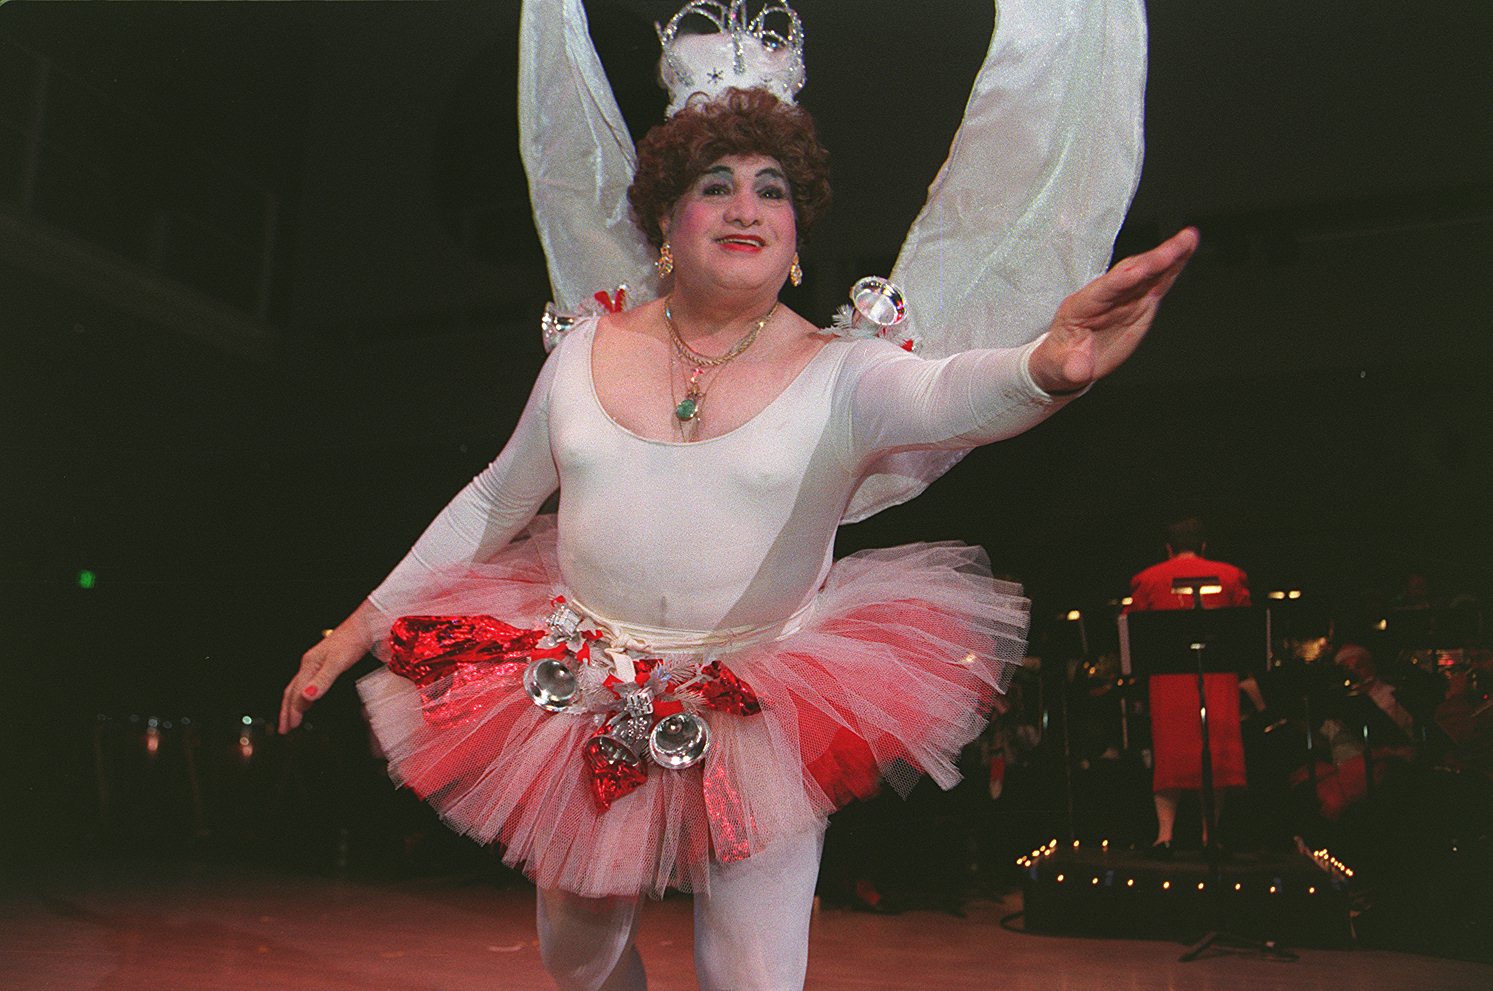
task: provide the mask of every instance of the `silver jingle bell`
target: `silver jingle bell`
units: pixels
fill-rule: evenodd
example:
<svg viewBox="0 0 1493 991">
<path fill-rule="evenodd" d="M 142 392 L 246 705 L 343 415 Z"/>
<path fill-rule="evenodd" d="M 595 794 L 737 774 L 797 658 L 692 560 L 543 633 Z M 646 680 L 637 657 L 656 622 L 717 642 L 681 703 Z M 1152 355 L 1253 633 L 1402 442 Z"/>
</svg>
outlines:
<svg viewBox="0 0 1493 991">
<path fill-rule="evenodd" d="M 578 689 L 574 672 L 562 661 L 552 658 L 542 658 L 531 661 L 526 668 L 523 677 L 524 688 L 535 704 L 549 711 L 558 712 L 566 709 L 576 700 Z"/>
<path fill-rule="evenodd" d="M 578 321 L 577 315 L 560 312 L 552 301 L 546 307 L 541 319 L 542 342 L 546 353 L 553 351 L 560 341 L 574 326 Z"/>
<path fill-rule="evenodd" d="M 585 743 L 585 750 L 588 758 L 599 759 L 609 763 L 618 763 L 634 766 L 641 764 L 641 758 L 624 740 L 609 734 L 604 734 L 593 737 Z"/>
<path fill-rule="evenodd" d="M 686 768 L 698 763 L 706 754 L 710 745 L 710 733 L 707 723 L 697 716 L 687 713 L 676 713 L 665 717 L 656 724 L 649 736 L 649 754 L 662 767 L 675 770 Z"/>
<path fill-rule="evenodd" d="M 872 276 L 860 279 L 851 289 L 850 296 L 855 312 L 852 318 L 852 327 L 869 323 L 883 329 L 896 325 L 904 319 L 906 306 L 904 292 L 900 287 L 886 279 Z"/>
</svg>

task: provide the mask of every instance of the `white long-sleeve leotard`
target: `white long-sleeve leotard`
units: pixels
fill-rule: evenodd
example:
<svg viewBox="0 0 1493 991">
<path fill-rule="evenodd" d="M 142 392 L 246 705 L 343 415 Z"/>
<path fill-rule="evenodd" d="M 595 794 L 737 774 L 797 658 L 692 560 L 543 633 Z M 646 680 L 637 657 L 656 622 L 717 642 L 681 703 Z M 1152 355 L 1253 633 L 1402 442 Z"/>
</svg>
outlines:
<svg viewBox="0 0 1493 991">
<path fill-rule="evenodd" d="M 398 616 L 429 587 L 433 576 L 468 562 L 487 560 L 519 533 L 558 486 L 558 560 L 567 589 L 591 612 L 635 627 L 706 633 L 777 624 L 809 605 L 832 564 L 834 535 L 850 496 L 865 467 L 886 451 L 913 447 L 967 448 L 1013 436 L 1039 423 L 1067 401 L 1041 391 L 1026 368 L 1034 343 L 1022 348 L 972 351 L 930 362 L 879 341 L 832 341 L 761 413 L 731 432 L 699 442 L 677 443 L 640 438 L 610 419 L 597 398 L 590 371 L 595 320 L 579 323 L 546 362 L 516 429 L 502 453 L 443 509 L 399 565 L 369 598 L 385 615 Z"/>
</svg>

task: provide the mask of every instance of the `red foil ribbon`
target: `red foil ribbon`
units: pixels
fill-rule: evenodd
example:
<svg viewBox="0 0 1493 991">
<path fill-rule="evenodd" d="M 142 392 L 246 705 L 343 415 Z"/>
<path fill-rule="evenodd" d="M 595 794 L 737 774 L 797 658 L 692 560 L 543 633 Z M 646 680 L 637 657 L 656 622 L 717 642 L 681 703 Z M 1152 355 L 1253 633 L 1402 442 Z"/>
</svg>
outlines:
<svg viewBox="0 0 1493 991">
<path fill-rule="evenodd" d="M 702 791 L 707 815 L 712 825 L 712 844 L 717 858 L 723 863 L 733 863 L 746 859 L 751 853 L 748 828 L 749 816 L 738 792 L 732 786 L 730 776 L 724 767 L 715 765 L 704 773 L 702 780 Z"/>
<path fill-rule="evenodd" d="M 463 689 L 496 676 L 520 676 L 531 659 L 537 656 L 564 656 L 564 645 L 536 651 L 536 645 L 546 632 L 542 630 L 523 630 L 486 615 L 472 616 L 411 616 L 398 618 L 391 629 L 389 670 L 419 685 L 425 721 L 438 726 L 450 726 L 472 717 L 477 701 L 464 695 Z"/>
<path fill-rule="evenodd" d="M 610 754 L 600 738 L 607 732 L 603 728 L 582 747 L 593 795 L 603 812 L 607 811 L 615 800 L 637 789 L 646 781 L 647 771 L 641 760 L 636 758 L 632 760 Z"/>
<path fill-rule="evenodd" d="M 474 616 L 410 616 L 398 618 L 390 632 L 391 657 L 388 665 L 393 672 L 424 686 L 455 671 L 465 665 L 486 665 L 528 661 L 534 654 L 534 647 L 544 635 L 543 630 L 523 630 L 486 615 Z M 554 657 L 564 654 L 564 645 L 558 645 Z M 552 656 L 550 651 L 544 651 L 542 656 Z"/>
<path fill-rule="evenodd" d="M 706 705 L 715 710 L 743 716 L 754 715 L 761 711 L 760 700 L 751 687 L 718 661 L 705 665 L 702 669 L 706 679 L 700 690 Z"/>
</svg>

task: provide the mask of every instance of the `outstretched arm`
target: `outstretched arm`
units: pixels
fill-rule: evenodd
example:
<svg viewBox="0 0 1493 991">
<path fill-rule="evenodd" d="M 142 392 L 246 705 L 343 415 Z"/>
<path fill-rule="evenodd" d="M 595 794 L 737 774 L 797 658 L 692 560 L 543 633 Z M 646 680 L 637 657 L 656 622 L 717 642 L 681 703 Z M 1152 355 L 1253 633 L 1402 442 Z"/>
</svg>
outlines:
<svg viewBox="0 0 1493 991">
<path fill-rule="evenodd" d="M 932 360 L 990 348 L 1019 347 L 1039 337 L 1062 299 L 1104 269 L 1139 178 L 1143 143 L 1143 114 L 1147 60 L 1144 9 L 1138 0 L 992 0 L 998 22 L 953 143 L 889 276 L 908 294 L 907 332 L 923 339 L 923 356 Z M 913 497 L 989 434 L 972 435 L 969 443 L 938 442 L 938 432 L 908 430 L 858 431 L 873 447 L 915 445 L 913 450 L 891 450 L 867 466 L 842 518 L 850 524 Z M 1037 421 L 1034 417 L 1017 421 L 1013 430 Z"/>
<path fill-rule="evenodd" d="M 1062 302 L 1047 334 L 1023 348 L 968 351 L 936 361 L 863 349 L 849 361 L 851 453 L 856 462 L 875 452 L 903 448 L 965 449 L 1007 438 L 1036 426 L 1094 381 L 1110 373 L 1133 352 L 1151 324 L 1160 301 L 1198 245 L 1198 233 L 1189 227 L 1153 250 L 1124 260 Z"/>
<path fill-rule="evenodd" d="M 1076 391 L 1108 375 L 1132 355 L 1147 332 L 1164 297 L 1200 243 L 1199 231 L 1189 226 L 1149 252 L 1127 258 L 1067 298 L 1059 306 L 1048 333 L 1032 354 L 1028 366 L 1035 383 L 1053 395 Z"/>
<path fill-rule="evenodd" d="M 303 655 L 298 671 L 283 691 L 278 725 L 282 734 L 299 726 L 307 709 L 324 695 L 335 680 L 365 656 L 388 629 L 391 619 L 407 613 L 445 572 L 466 562 L 487 560 L 521 531 L 560 482 L 549 443 L 548 397 L 560 351 L 555 352 L 543 368 L 518 425 L 503 452 L 444 508 L 382 584 L 345 620 Z"/>
</svg>

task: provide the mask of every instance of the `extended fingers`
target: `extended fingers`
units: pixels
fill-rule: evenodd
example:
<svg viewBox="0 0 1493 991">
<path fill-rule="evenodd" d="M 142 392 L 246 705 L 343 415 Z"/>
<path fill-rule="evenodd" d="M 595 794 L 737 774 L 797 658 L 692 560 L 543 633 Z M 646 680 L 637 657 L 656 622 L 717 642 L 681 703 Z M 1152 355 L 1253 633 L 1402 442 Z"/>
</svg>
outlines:
<svg viewBox="0 0 1493 991">
<path fill-rule="evenodd" d="M 316 699 L 320 697 L 321 691 L 313 684 L 301 685 L 299 677 L 287 687 L 282 695 L 280 715 L 280 731 L 284 733 L 296 728 L 301 724 L 305 712 Z"/>
<path fill-rule="evenodd" d="M 1180 262 L 1184 263 L 1197 249 L 1200 243 L 1200 233 L 1196 227 L 1189 226 L 1182 229 L 1152 250 L 1150 254 L 1158 254 L 1168 259 L 1167 264 L 1171 265 Z"/>
<path fill-rule="evenodd" d="M 1187 227 L 1154 250 L 1163 264 L 1160 274 L 1153 287 L 1153 291 L 1159 289 L 1158 296 L 1168 291 L 1199 246 L 1200 242 L 1200 234 L 1195 227 Z"/>
<path fill-rule="evenodd" d="M 301 717 L 292 704 L 293 694 L 296 690 L 296 685 L 294 681 L 283 690 L 279 713 L 278 730 L 281 735 L 289 732 L 299 724 Z"/>
<path fill-rule="evenodd" d="M 1156 247 L 1139 255 L 1126 258 L 1115 269 L 1128 269 L 1127 274 L 1138 286 L 1144 285 L 1148 290 L 1158 285 L 1170 286 L 1199 246 L 1201 236 L 1195 227 L 1187 227 Z"/>
<path fill-rule="evenodd" d="M 1075 301 L 1092 314 L 1109 313 L 1146 299 L 1159 300 L 1168 291 L 1199 245 L 1198 230 L 1188 227 L 1149 251 L 1125 258 L 1077 295 Z"/>
<path fill-rule="evenodd" d="M 1200 235 L 1195 227 L 1187 227 L 1147 251 L 1127 256 L 1113 266 L 1111 271 L 1122 272 L 1143 277 L 1154 275 L 1180 262 L 1185 262 L 1196 250 L 1200 242 Z"/>
<path fill-rule="evenodd" d="M 300 725 L 304 711 L 325 692 L 326 687 L 320 683 L 327 666 L 320 643 L 304 655 L 298 672 L 283 691 L 280 712 L 280 732 L 286 733 Z"/>
</svg>

